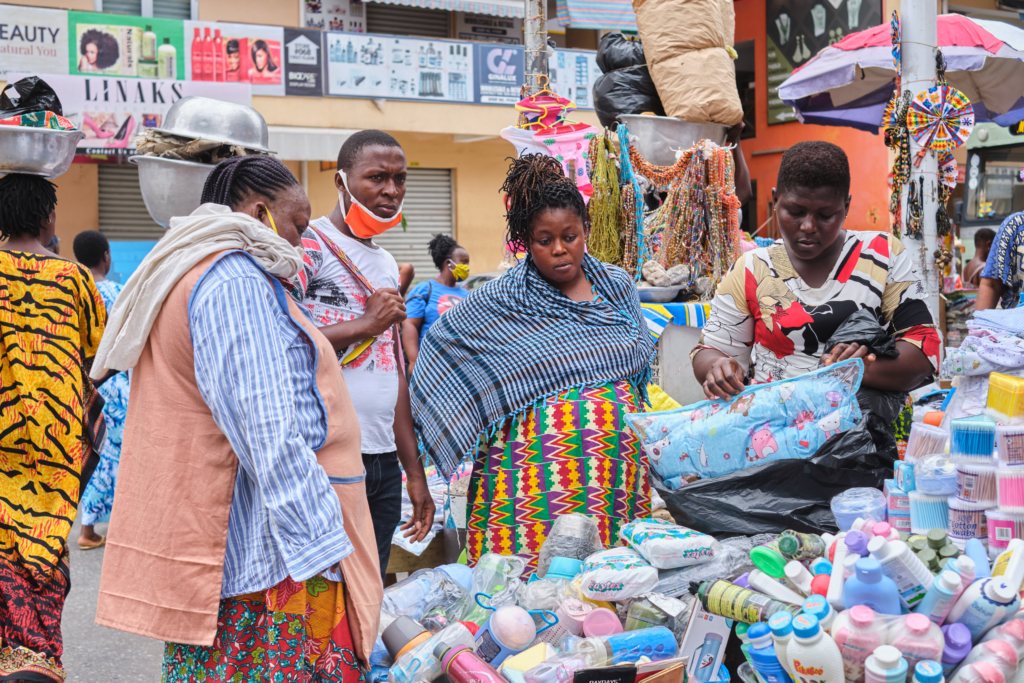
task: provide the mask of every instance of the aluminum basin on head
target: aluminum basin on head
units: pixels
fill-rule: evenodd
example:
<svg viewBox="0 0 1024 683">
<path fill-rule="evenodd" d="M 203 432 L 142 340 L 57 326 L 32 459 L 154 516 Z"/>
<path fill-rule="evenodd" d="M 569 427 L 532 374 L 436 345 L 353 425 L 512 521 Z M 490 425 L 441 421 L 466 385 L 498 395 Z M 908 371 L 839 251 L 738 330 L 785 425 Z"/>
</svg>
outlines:
<svg viewBox="0 0 1024 683">
<path fill-rule="evenodd" d="M 63 131 L 53 129 L 7 125 L 1 125 L 0 130 L 0 174 L 22 173 L 53 178 L 66 172 L 74 159 L 78 142 L 86 135 L 81 130 Z"/>
<path fill-rule="evenodd" d="M 618 120 L 627 126 L 631 137 L 635 138 L 634 145 L 637 151 L 650 163 L 657 166 L 670 166 L 676 163 L 676 150 L 687 150 L 699 141 L 707 139 L 719 145 L 724 144 L 728 130 L 726 126 L 717 124 L 690 123 L 674 117 L 666 117 L 642 115 L 619 115 Z"/>
<path fill-rule="evenodd" d="M 172 105 L 163 119 L 163 126 L 152 130 L 173 135 L 238 145 L 261 152 L 268 152 L 269 136 L 267 124 L 261 115 L 252 107 L 204 97 L 190 96 L 181 99 Z"/>
<path fill-rule="evenodd" d="M 140 189 L 147 209 L 154 221 L 166 229 L 172 216 L 188 216 L 199 206 L 204 184 L 215 165 L 169 159 L 153 156 L 133 156 L 128 160 L 138 165 Z"/>
</svg>

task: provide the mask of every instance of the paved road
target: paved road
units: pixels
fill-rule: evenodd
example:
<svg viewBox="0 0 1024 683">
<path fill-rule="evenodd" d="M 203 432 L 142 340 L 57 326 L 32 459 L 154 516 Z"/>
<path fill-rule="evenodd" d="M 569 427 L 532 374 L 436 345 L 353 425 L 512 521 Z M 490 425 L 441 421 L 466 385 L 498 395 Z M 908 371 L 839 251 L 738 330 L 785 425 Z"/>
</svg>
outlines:
<svg viewBox="0 0 1024 683">
<path fill-rule="evenodd" d="M 94 623 L 100 575 L 104 549 L 81 551 L 76 544 L 80 526 L 76 523 L 69 538 L 72 587 L 64 608 L 62 626 L 64 645 L 63 663 L 68 673 L 67 682 L 96 683 L 109 681 L 123 683 L 159 683 L 163 649 L 161 642 L 100 626 Z M 105 533 L 107 525 L 97 525 L 97 532 Z"/>
</svg>

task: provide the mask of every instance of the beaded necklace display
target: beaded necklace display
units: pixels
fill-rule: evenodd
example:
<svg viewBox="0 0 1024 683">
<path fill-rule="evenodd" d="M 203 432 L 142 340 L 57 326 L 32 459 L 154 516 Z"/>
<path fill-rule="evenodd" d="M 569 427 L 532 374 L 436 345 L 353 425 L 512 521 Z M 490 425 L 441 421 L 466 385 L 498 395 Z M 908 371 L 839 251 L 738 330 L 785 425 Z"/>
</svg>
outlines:
<svg viewBox="0 0 1024 683">
<path fill-rule="evenodd" d="M 630 220 L 624 222 L 624 229 L 629 230 L 636 245 L 635 267 L 631 271 L 634 275 L 634 280 L 639 282 L 642 276 L 641 265 L 649 259 L 649 245 L 645 235 L 645 230 L 642 192 L 637 175 L 634 171 L 631 161 L 631 153 L 632 147 L 627 126 L 623 123 L 619 123 L 617 131 L 619 138 L 619 177 L 622 184 L 628 186 L 630 190 L 628 194 L 632 204 L 632 216 Z M 626 193 L 622 192 L 622 196 L 627 197 Z M 624 242 L 629 243 L 629 237 Z"/>
<path fill-rule="evenodd" d="M 712 292 L 739 254 L 740 240 L 738 218 L 739 202 L 735 194 L 734 166 L 731 151 L 705 140 L 698 143 L 683 153 L 672 167 L 661 167 L 650 164 L 633 146 L 629 145 L 629 158 L 637 173 L 660 186 L 668 185 L 668 193 L 662 206 L 649 220 L 650 225 L 644 231 L 650 234 L 659 229 L 663 231 L 661 251 L 657 260 L 667 269 L 680 264 L 689 265 L 691 284 L 697 277 L 710 276 Z"/>
<path fill-rule="evenodd" d="M 923 201 L 924 179 L 922 175 L 917 182 L 911 179 L 908 192 L 907 207 L 908 217 L 906 225 L 906 237 L 913 239 L 919 239 L 923 231 Z"/>
<path fill-rule="evenodd" d="M 902 98 L 894 99 L 889 103 L 883 120 L 886 126 L 884 133 L 885 145 L 897 151 L 892 171 L 892 185 L 889 210 L 893 218 L 893 232 L 896 237 L 900 237 L 903 228 L 901 199 L 902 187 L 910 181 L 911 161 L 909 142 L 909 133 L 906 122 L 912 96 L 909 90 L 903 92 Z"/>
<path fill-rule="evenodd" d="M 588 204 L 588 211 L 590 219 L 590 232 L 587 244 L 588 252 L 597 259 L 603 262 L 619 265 L 621 260 L 621 200 L 618 174 L 614 161 L 608 158 L 611 152 L 606 136 L 593 138 L 589 149 L 593 172 L 591 178 L 593 193 Z"/>
<path fill-rule="evenodd" d="M 629 273 L 638 272 L 641 265 L 638 261 L 638 233 L 636 225 L 636 195 L 632 185 L 625 184 L 620 187 L 621 202 L 620 217 L 620 223 L 622 227 L 622 261 L 621 266 Z"/>
</svg>

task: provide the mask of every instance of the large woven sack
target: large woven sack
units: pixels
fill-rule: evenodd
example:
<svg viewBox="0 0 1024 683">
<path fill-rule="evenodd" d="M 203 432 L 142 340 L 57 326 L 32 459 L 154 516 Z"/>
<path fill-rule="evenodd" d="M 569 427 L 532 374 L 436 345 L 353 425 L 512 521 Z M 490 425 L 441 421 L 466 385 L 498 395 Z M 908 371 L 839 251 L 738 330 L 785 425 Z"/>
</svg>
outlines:
<svg viewBox="0 0 1024 683">
<path fill-rule="evenodd" d="M 723 47 L 734 44 L 735 16 L 731 0 L 634 0 L 633 5 L 637 20 L 638 30 L 650 65 L 686 51 L 714 47 Z"/>
<path fill-rule="evenodd" d="M 744 116 L 736 84 L 734 61 L 724 47 L 712 47 L 699 50 L 691 50 L 662 61 L 650 65 L 651 74 L 667 116 L 677 117 L 682 120 L 695 123 L 713 123 L 729 126 L 739 123 Z"/>
</svg>

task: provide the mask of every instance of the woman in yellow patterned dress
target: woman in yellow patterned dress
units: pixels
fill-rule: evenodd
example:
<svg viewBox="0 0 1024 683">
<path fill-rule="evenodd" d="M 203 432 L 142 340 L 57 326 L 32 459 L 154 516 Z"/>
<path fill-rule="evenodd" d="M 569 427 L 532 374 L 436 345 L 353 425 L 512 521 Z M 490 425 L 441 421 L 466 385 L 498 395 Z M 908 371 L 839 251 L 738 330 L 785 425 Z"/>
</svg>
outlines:
<svg viewBox="0 0 1024 683">
<path fill-rule="evenodd" d="M 85 426 L 94 392 L 87 370 L 102 335 L 107 313 L 89 270 L 53 254 L 44 247 L 55 236 L 55 186 L 42 177 L 14 174 L 0 178 L 0 322 L 0 643 L 0 679 L 63 681 L 61 615 L 69 584 L 67 541 L 83 486 L 82 471 L 91 449 Z"/>
</svg>

